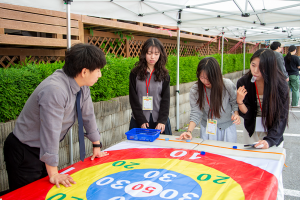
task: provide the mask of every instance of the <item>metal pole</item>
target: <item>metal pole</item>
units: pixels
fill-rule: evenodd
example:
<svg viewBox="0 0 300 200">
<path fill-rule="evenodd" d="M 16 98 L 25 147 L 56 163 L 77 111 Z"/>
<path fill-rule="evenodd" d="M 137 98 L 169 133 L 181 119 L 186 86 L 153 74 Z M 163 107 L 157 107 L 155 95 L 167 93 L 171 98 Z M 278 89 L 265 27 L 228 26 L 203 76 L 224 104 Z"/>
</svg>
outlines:
<svg viewBox="0 0 300 200">
<path fill-rule="evenodd" d="M 261 49 L 261 43 L 259 43 L 259 49 Z"/>
<path fill-rule="evenodd" d="M 67 7 L 67 49 L 70 49 L 71 47 L 71 30 L 70 13 L 71 1 L 67 0 L 64 0 Z M 73 161 L 73 137 L 72 128 L 71 126 L 69 133 L 69 145 L 70 161 L 71 166 L 74 162 Z"/>
<path fill-rule="evenodd" d="M 67 2 L 66 6 L 67 4 L 67 49 L 71 48 L 71 26 L 70 22 L 71 24 L 70 17 L 70 11 L 71 3 L 69 2 Z"/>
<path fill-rule="evenodd" d="M 179 129 L 180 121 L 179 114 L 180 116 L 179 109 L 179 66 L 180 48 L 180 30 L 181 18 L 181 14 L 182 10 L 180 9 L 178 12 L 177 31 L 177 69 L 176 86 L 176 126 L 175 130 L 178 131 Z"/>
<path fill-rule="evenodd" d="M 73 162 L 73 141 L 72 132 L 72 128 L 71 126 L 69 133 L 69 145 L 70 159 L 70 163 L 72 166 Z"/>
<path fill-rule="evenodd" d="M 180 116 L 179 111 L 179 64 L 180 48 L 180 27 L 178 23 L 177 38 L 177 73 L 176 84 L 177 82 L 176 87 L 176 130 L 179 130 L 179 114 Z"/>
<path fill-rule="evenodd" d="M 246 30 L 244 33 L 244 39 L 243 54 L 243 76 L 245 73 L 245 61 L 246 47 L 246 40 L 245 42 L 246 36 Z"/>
<path fill-rule="evenodd" d="M 221 63 L 221 72 L 223 75 L 223 61 L 224 47 L 224 27 L 222 27 L 222 48 Z"/>
</svg>

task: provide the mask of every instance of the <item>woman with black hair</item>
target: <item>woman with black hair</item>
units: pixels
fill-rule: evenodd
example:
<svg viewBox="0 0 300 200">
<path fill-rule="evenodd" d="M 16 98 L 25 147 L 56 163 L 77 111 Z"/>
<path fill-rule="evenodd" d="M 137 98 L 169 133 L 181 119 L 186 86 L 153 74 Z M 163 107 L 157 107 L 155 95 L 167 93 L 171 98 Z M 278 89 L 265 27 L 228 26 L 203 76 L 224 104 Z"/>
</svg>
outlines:
<svg viewBox="0 0 300 200">
<path fill-rule="evenodd" d="M 295 57 L 296 50 L 296 46 L 292 45 L 288 48 L 288 54 L 284 57 L 285 65 L 287 71 L 289 76 L 289 80 L 288 82 L 289 86 L 292 91 L 292 101 L 291 106 L 294 107 L 299 107 L 298 103 L 299 99 L 299 77 L 300 61 L 298 57 L 296 55 Z"/>
<path fill-rule="evenodd" d="M 155 38 L 149 38 L 144 44 L 140 53 L 139 60 L 135 65 L 130 74 L 129 97 L 132 110 L 132 118 L 131 118 L 129 130 L 133 128 L 141 128 L 160 129 L 163 134 L 172 135 L 170 122 L 168 116 L 169 116 L 170 98 L 170 77 L 165 66 L 167 62 L 167 54 L 161 42 Z"/>
<path fill-rule="evenodd" d="M 235 124 L 240 124 L 240 118 L 238 112 L 238 106 L 236 102 L 236 88 L 232 81 L 228 79 L 222 78 L 220 67 L 216 59 L 212 57 L 206 57 L 200 61 L 197 70 L 198 81 L 192 87 L 190 91 L 190 102 L 191 108 L 190 121 L 188 129 L 186 132 L 182 133 L 178 139 L 192 139 L 192 132 L 201 119 L 200 137 L 205 140 L 215 140 L 229 142 L 237 142 L 237 136 Z"/>
<path fill-rule="evenodd" d="M 289 90 L 288 85 L 283 74 L 278 71 L 275 54 L 271 49 L 259 49 L 252 55 L 250 62 L 250 71 L 237 81 L 237 100 L 240 115 L 244 118 L 244 124 L 249 136 L 244 135 L 244 143 L 248 143 L 259 142 L 254 146 L 257 148 L 261 148 L 266 149 L 273 146 L 283 146 L 283 133 L 288 123 L 289 105 Z"/>
</svg>

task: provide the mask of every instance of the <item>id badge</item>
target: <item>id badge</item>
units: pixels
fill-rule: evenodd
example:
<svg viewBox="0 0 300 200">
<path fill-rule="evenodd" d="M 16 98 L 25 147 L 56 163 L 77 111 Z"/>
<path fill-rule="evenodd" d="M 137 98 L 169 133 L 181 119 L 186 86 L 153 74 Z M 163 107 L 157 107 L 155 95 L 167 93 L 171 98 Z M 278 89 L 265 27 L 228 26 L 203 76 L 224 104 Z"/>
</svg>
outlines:
<svg viewBox="0 0 300 200">
<path fill-rule="evenodd" d="M 206 133 L 207 134 L 216 135 L 217 129 L 217 120 L 209 119 L 207 120 Z"/>
<path fill-rule="evenodd" d="M 255 131 L 258 132 L 266 132 L 266 131 L 263 126 L 262 121 L 262 117 L 256 117 L 256 124 Z"/>
<path fill-rule="evenodd" d="M 153 97 L 152 96 L 148 96 L 147 98 L 147 96 L 143 96 L 143 110 L 153 110 Z"/>
</svg>

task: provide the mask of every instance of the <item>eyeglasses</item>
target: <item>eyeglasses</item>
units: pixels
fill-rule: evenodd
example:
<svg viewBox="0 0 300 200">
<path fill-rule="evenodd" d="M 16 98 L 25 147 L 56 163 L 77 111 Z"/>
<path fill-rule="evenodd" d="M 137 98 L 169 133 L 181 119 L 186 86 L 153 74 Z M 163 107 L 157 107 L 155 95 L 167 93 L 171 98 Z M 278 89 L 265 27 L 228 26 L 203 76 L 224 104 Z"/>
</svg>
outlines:
<svg viewBox="0 0 300 200">
<path fill-rule="evenodd" d="M 198 77 L 203 80 L 210 80 L 207 78 L 202 76 Z"/>
</svg>

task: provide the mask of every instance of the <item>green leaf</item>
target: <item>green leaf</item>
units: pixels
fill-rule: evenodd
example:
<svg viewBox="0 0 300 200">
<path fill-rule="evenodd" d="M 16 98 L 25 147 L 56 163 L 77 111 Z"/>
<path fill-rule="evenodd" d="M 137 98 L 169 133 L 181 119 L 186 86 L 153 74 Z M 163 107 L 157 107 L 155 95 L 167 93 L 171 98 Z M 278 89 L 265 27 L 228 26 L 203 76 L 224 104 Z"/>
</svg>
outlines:
<svg viewBox="0 0 300 200">
<path fill-rule="evenodd" d="M 114 46 L 112 42 L 109 42 L 110 47 L 113 48 L 114 48 Z"/>
<path fill-rule="evenodd" d="M 129 40 L 131 40 L 131 36 L 130 35 L 126 35 L 126 39 Z"/>
</svg>

